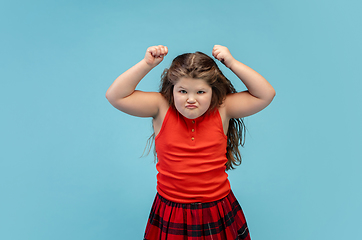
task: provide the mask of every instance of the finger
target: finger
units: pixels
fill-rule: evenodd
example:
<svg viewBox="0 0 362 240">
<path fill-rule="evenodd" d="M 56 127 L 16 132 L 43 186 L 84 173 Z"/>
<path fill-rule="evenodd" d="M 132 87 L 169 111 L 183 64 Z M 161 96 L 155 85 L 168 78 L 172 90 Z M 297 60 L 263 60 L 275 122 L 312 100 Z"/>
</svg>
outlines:
<svg viewBox="0 0 362 240">
<path fill-rule="evenodd" d="M 155 56 L 157 52 L 157 51 L 156 47 L 153 46 L 148 48 L 148 52 L 153 56 L 151 57 L 155 57 Z"/>
<path fill-rule="evenodd" d="M 164 46 L 162 45 L 158 45 L 157 48 L 157 57 L 161 57 L 161 55 L 163 55 L 164 50 Z"/>
<path fill-rule="evenodd" d="M 214 45 L 213 50 L 215 50 L 215 51 L 220 49 L 221 45 Z"/>
<path fill-rule="evenodd" d="M 222 53 L 218 52 L 215 57 L 216 59 L 223 63 L 224 61 L 224 55 Z"/>
<path fill-rule="evenodd" d="M 214 48 L 212 52 L 212 55 L 216 58 L 217 53 L 217 49 Z"/>
<path fill-rule="evenodd" d="M 168 54 L 168 50 L 167 46 L 163 46 L 163 55 L 167 55 Z"/>
<path fill-rule="evenodd" d="M 161 49 L 161 55 L 164 55 L 162 56 L 166 55 L 166 47 L 162 46 Z"/>
<path fill-rule="evenodd" d="M 157 57 L 160 57 L 161 53 L 161 48 L 159 45 L 157 48 Z"/>
<path fill-rule="evenodd" d="M 220 57 L 220 50 L 215 50 L 213 56 L 217 59 L 221 58 Z"/>
</svg>

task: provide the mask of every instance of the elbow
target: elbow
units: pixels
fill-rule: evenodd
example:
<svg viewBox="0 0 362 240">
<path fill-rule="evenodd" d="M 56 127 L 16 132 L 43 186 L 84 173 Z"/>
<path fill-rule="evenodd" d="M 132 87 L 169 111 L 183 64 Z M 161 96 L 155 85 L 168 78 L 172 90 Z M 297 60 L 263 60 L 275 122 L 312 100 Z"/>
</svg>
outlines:
<svg viewBox="0 0 362 240">
<path fill-rule="evenodd" d="M 271 103 L 276 95 L 276 90 L 275 92 L 274 88 L 272 88 L 269 93 L 268 96 L 268 102 Z"/>
<path fill-rule="evenodd" d="M 112 93 L 111 95 L 109 90 L 110 89 L 108 89 L 105 95 L 106 99 L 109 101 L 111 101 L 112 97 Z"/>
<path fill-rule="evenodd" d="M 276 95 L 276 92 L 274 88 L 271 90 L 273 90 L 272 93 L 272 97 L 273 99 Z"/>
<path fill-rule="evenodd" d="M 112 98 L 112 95 L 107 91 L 105 95 L 105 96 L 109 103 L 113 105 L 114 103 L 114 98 Z"/>
<path fill-rule="evenodd" d="M 276 93 L 275 89 L 271 86 L 270 87 L 270 95 L 272 99 L 275 97 Z"/>
</svg>

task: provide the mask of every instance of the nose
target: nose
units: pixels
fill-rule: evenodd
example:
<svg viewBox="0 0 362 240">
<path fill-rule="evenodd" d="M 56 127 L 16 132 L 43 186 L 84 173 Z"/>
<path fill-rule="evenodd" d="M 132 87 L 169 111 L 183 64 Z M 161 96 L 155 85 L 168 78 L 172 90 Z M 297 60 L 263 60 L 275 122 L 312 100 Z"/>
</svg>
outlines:
<svg viewBox="0 0 362 240">
<path fill-rule="evenodd" d="M 187 100 L 188 101 L 186 102 L 191 104 L 196 102 L 195 98 L 191 95 L 189 95 Z"/>
</svg>

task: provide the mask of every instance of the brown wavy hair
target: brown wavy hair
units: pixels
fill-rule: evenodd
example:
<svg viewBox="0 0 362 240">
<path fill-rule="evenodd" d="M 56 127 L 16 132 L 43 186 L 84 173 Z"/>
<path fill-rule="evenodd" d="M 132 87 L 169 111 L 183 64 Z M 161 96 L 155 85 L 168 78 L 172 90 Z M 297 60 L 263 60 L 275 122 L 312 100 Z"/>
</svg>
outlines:
<svg viewBox="0 0 362 240">
<path fill-rule="evenodd" d="M 163 95 L 170 105 L 174 107 L 173 87 L 181 77 L 187 78 L 202 79 L 206 81 L 212 89 L 212 95 L 210 107 L 207 112 L 214 111 L 223 103 L 227 95 L 233 93 L 237 93 L 231 82 L 225 77 L 213 59 L 207 55 L 201 52 L 197 52 L 193 53 L 187 53 L 177 56 L 173 61 L 169 69 L 165 69 L 161 77 L 160 92 Z M 241 164 L 241 155 L 238 146 L 244 146 L 246 129 L 243 120 L 240 118 L 233 118 L 229 120 L 229 125 L 227 135 L 227 151 L 226 155 L 228 160 L 226 164 L 226 170 L 234 169 L 236 166 Z M 149 144 L 151 140 L 151 146 L 154 141 L 155 133 L 148 140 Z"/>
</svg>

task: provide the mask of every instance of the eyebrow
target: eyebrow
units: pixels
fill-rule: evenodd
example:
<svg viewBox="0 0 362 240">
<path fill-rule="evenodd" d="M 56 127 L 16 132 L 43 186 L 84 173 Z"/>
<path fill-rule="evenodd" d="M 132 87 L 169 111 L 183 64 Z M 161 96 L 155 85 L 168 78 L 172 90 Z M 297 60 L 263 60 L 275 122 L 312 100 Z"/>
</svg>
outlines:
<svg viewBox="0 0 362 240">
<path fill-rule="evenodd" d="M 182 86 L 179 86 L 175 89 L 183 89 L 187 90 L 187 88 Z"/>
<path fill-rule="evenodd" d="M 206 91 L 208 89 L 203 87 L 202 87 L 197 89 L 198 90 L 202 90 Z M 181 89 L 181 88 L 184 89 L 188 89 L 182 86 L 179 86 L 176 88 Z"/>
</svg>

